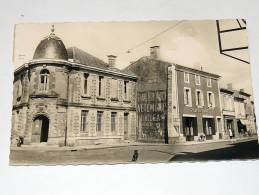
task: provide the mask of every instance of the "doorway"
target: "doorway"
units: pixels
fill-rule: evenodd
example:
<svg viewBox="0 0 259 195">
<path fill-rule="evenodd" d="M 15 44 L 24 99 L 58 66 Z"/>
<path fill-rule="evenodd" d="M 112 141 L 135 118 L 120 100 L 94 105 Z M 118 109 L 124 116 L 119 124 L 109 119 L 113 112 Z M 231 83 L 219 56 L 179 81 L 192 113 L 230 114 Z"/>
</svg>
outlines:
<svg viewBox="0 0 259 195">
<path fill-rule="evenodd" d="M 32 142 L 38 142 L 36 143 L 42 142 L 46 142 L 48 141 L 49 127 L 49 119 L 47 117 L 43 115 L 38 115 L 34 120 L 33 128 L 32 133 Z"/>
<path fill-rule="evenodd" d="M 212 118 L 204 118 L 202 119 L 203 123 L 203 132 L 206 136 L 206 140 L 209 140 L 213 138 L 212 136 L 215 135 L 215 128 L 214 119 Z"/>
<path fill-rule="evenodd" d="M 124 139 L 127 140 L 128 140 L 129 136 L 128 138 L 128 116 L 129 114 L 128 113 L 124 113 Z"/>
<path fill-rule="evenodd" d="M 186 141 L 194 141 L 194 136 L 197 136 L 198 135 L 197 124 L 197 118 L 193 117 L 183 117 L 183 133 L 186 138 Z"/>
</svg>

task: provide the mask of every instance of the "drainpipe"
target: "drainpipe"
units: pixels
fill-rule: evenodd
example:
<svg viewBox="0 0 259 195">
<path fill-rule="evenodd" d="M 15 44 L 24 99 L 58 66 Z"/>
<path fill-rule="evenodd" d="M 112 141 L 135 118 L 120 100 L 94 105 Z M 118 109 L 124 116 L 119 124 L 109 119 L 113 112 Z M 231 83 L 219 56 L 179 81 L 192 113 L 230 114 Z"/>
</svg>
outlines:
<svg viewBox="0 0 259 195">
<path fill-rule="evenodd" d="M 69 83 L 70 77 L 70 70 L 68 70 L 68 75 L 67 79 L 68 77 L 67 84 L 67 110 L 66 108 L 67 112 L 66 111 L 67 115 L 66 118 L 67 118 L 66 122 L 65 135 L 64 146 L 67 146 L 67 134 L 68 120 L 68 108 L 69 94 L 69 87 L 70 81 Z"/>
</svg>

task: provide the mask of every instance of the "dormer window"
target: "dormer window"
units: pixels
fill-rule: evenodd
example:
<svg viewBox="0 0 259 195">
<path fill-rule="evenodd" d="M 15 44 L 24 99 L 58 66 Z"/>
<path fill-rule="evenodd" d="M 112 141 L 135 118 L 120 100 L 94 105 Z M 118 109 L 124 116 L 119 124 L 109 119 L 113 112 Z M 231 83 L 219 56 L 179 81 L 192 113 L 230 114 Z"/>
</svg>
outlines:
<svg viewBox="0 0 259 195">
<path fill-rule="evenodd" d="M 39 91 L 43 92 L 47 92 L 49 88 L 49 74 L 50 74 L 48 70 L 47 69 L 43 69 L 42 71 L 41 69 L 40 76 Z"/>
</svg>

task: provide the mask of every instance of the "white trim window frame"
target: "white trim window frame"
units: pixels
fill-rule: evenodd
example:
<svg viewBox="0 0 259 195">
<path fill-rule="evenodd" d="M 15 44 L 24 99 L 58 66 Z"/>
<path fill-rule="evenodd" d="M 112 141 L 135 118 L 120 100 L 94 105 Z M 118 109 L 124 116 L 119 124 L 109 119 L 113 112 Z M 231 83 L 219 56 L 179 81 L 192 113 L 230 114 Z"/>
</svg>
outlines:
<svg viewBox="0 0 259 195">
<path fill-rule="evenodd" d="M 195 92 L 196 102 L 196 106 L 199 107 L 203 107 L 204 105 L 204 99 L 202 90 L 198 89 L 196 89 Z"/>
<path fill-rule="evenodd" d="M 201 81 L 201 79 L 200 75 L 195 75 L 195 83 L 196 85 L 200 85 Z"/>
<path fill-rule="evenodd" d="M 185 83 L 189 83 L 190 82 L 189 77 L 189 73 L 188 72 L 184 72 L 184 81 Z"/>
<path fill-rule="evenodd" d="M 49 70 L 44 68 L 44 69 L 41 70 L 39 76 L 39 91 L 42 92 L 47 93 L 49 89 L 49 80 L 50 74 Z"/>
<path fill-rule="evenodd" d="M 207 87 L 212 87 L 212 82 L 211 78 L 207 78 Z"/>
<path fill-rule="evenodd" d="M 184 87 L 184 105 L 190 107 L 192 107 L 192 97 L 191 88 L 187 87 Z"/>
<path fill-rule="evenodd" d="M 209 108 L 215 108 L 215 96 L 213 92 L 211 91 L 207 91 L 207 103 Z M 211 97 L 210 95 L 211 93 Z"/>
</svg>

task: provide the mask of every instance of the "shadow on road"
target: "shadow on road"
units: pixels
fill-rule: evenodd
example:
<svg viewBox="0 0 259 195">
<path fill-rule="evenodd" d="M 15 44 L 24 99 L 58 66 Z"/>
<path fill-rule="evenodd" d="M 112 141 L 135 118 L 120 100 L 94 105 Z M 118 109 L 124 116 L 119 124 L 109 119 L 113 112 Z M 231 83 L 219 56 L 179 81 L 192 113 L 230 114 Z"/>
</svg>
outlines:
<svg viewBox="0 0 259 195">
<path fill-rule="evenodd" d="M 255 159 L 259 158 L 259 148 L 258 141 L 256 140 L 252 140 L 254 141 L 250 141 L 241 143 L 236 143 L 230 144 L 230 147 L 226 148 L 212 150 L 198 153 L 186 152 L 182 152 L 179 154 L 177 154 L 168 161 L 198 161 L 219 160 L 233 160 L 231 159 L 246 160 Z"/>
</svg>

